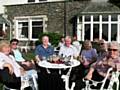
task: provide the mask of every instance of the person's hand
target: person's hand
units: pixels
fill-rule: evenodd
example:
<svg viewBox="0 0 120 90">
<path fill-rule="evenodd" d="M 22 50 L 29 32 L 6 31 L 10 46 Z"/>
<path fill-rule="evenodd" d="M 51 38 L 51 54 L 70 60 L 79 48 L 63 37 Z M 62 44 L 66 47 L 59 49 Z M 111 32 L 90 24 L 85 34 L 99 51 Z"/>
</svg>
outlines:
<svg viewBox="0 0 120 90">
<path fill-rule="evenodd" d="M 21 75 L 23 76 L 26 72 L 23 68 L 20 68 Z"/>
<path fill-rule="evenodd" d="M 74 58 L 78 60 L 82 63 L 83 63 L 83 59 L 82 55 L 78 56 L 77 59 L 76 57 L 72 57 Z"/>
<path fill-rule="evenodd" d="M 9 69 L 9 73 L 12 74 L 13 74 L 14 71 L 12 65 L 8 63 L 6 63 L 5 62 L 4 67 L 7 67 Z"/>
<path fill-rule="evenodd" d="M 87 74 L 85 77 L 85 79 L 90 80 L 92 79 L 92 74 Z"/>
<path fill-rule="evenodd" d="M 90 62 L 86 60 L 83 62 L 83 64 L 86 68 L 89 67 Z"/>
<path fill-rule="evenodd" d="M 22 62 L 22 64 L 28 66 L 26 67 L 31 67 L 31 65 L 32 63 L 28 61 L 24 62 Z"/>
</svg>

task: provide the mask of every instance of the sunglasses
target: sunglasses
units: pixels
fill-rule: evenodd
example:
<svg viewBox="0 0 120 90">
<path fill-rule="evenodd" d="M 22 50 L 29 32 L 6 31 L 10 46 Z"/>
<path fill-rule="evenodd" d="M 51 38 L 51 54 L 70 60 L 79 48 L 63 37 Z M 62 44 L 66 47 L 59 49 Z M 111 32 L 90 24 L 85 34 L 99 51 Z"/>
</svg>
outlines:
<svg viewBox="0 0 120 90">
<path fill-rule="evenodd" d="M 118 51 L 118 49 L 112 49 L 108 48 L 108 51 Z"/>
<path fill-rule="evenodd" d="M 12 45 L 17 45 L 19 43 L 12 43 Z"/>
</svg>

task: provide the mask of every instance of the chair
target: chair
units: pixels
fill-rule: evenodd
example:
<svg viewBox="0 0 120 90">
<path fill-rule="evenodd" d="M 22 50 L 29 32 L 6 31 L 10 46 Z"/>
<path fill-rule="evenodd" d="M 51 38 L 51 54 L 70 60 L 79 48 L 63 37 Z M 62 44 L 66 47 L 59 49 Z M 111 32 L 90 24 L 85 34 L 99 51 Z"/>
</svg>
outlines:
<svg viewBox="0 0 120 90">
<path fill-rule="evenodd" d="M 81 89 L 84 90 L 92 90 L 91 87 L 92 86 L 97 86 L 98 83 L 102 83 L 101 88 L 100 86 L 100 90 L 104 90 L 104 86 L 107 79 L 109 75 L 109 73 L 114 69 L 110 68 L 109 68 L 107 72 L 107 74 L 105 78 L 101 81 L 100 82 L 92 80 L 87 80 L 83 79 L 83 81 L 84 81 L 86 85 L 85 88 Z M 111 90 L 110 88 L 109 90 Z M 90 83 L 91 82 L 93 83 Z"/>
<path fill-rule="evenodd" d="M 38 79 L 37 74 L 33 74 L 32 76 L 25 77 L 21 77 L 21 86 L 20 90 L 24 90 L 25 88 L 30 87 L 33 89 L 31 90 L 38 90 L 37 77 Z M 3 88 L 3 90 L 7 90 L 5 89 L 10 90 L 19 90 L 17 89 L 13 89 L 8 87 L 4 85 Z M 16 84 L 17 84 L 17 83 L 16 82 Z"/>
<path fill-rule="evenodd" d="M 65 89 L 68 90 L 74 90 L 75 84 L 75 82 L 73 82 L 71 88 L 69 88 L 69 79 L 72 68 L 70 68 L 67 73 L 66 75 L 62 75 L 61 77 L 65 83 Z"/>
<path fill-rule="evenodd" d="M 116 72 L 112 72 L 112 74 L 108 88 L 108 90 L 111 90 L 114 84 L 115 82 L 117 86 L 116 89 L 117 90 L 119 90 L 119 75 L 120 75 L 119 71 L 114 71 Z"/>
<path fill-rule="evenodd" d="M 30 51 L 30 47 L 28 42 L 26 42 L 25 45 L 20 45 L 19 47 L 21 51 L 21 52 L 25 50 L 26 54 L 28 51 L 29 49 Z"/>
<path fill-rule="evenodd" d="M 21 90 L 23 90 L 27 87 L 31 87 L 32 89 L 33 90 L 38 90 L 38 86 L 37 81 L 38 77 L 37 74 L 32 74 L 31 76 L 21 77 Z"/>
</svg>

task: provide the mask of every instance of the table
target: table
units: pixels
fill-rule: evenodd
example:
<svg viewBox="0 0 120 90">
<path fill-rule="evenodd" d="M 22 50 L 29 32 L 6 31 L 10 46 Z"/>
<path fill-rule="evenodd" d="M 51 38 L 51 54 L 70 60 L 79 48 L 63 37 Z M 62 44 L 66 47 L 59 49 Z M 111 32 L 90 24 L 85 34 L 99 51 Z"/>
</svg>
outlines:
<svg viewBox="0 0 120 90">
<path fill-rule="evenodd" d="M 69 69 L 66 75 L 61 75 L 61 77 L 65 82 L 65 89 L 68 90 L 72 90 L 73 90 L 74 86 L 75 86 L 73 82 L 73 84 L 71 88 L 71 89 L 69 87 L 69 79 L 72 68 L 80 65 L 80 62 L 78 60 L 74 59 L 73 59 L 69 61 L 69 65 L 63 64 L 65 63 L 61 64 L 51 63 L 46 60 L 42 61 L 41 61 L 37 64 L 41 67 L 46 68 L 47 72 L 50 73 L 49 69 L 59 69 L 59 70 L 63 69 L 67 69 L 68 68 Z M 61 74 L 60 72 L 59 74 Z"/>
<path fill-rule="evenodd" d="M 74 59 L 72 60 L 70 60 L 70 65 L 65 65 L 64 63 L 62 64 L 51 63 L 45 60 L 44 61 L 40 61 L 38 64 L 40 67 L 54 69 L 63 69 L 68 68 L 75 67 L 81 64 L 80 63 L 78 60 Z"/>
</svg>

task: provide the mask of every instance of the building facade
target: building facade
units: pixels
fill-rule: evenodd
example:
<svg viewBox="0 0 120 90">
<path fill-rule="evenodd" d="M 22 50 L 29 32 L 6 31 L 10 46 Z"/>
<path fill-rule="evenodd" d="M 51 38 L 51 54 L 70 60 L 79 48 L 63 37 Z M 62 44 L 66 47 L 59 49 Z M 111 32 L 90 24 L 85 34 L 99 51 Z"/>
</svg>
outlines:
<svg viewBox="0 0 120 90">
<path fill-rule="evenodd" d="M 78 39 L 78 40 L 83 41 L 87 39 L 91 40 L 92 41 L 95 39 L 102 39 L 102 38 L 109 42 L 113 40 L 120 42 L 120 38 L 119 36 L 120 30 L 119 32 L 120 26 L 120 9 L 112 4 L 108 3 L 107 0 L 101 0 L 101 2 L 99 2 L 96 0 L 90 0 L 70 1 L 63 1 L 59 0 L 55 1 L 51 0 L 50 1 L 42 0 L 26 0 L 26 1 L 19 3 L 9 4 L 5 5 L 5 14 L 9 17 L 7 18 L 11 21 L 12 27 L 12 37 L 16 38 L 22 41 L 35 41 L 37 40 L 40 33 L 45 32 L 54 32 L 59 33 L 65 35 L 70 35 L 72 36 L 77 35 Z"/>
</svg>

